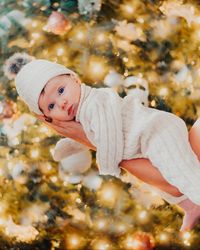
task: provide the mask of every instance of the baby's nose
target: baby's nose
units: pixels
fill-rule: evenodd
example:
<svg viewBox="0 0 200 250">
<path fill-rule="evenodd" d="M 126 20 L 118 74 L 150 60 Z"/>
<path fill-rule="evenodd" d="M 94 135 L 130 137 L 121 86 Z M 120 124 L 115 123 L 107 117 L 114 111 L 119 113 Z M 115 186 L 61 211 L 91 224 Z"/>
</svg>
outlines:
<svg viewBox="0 0 200 250">
<path fill-rule="evenodd" d="M 61 99 L 60 103 L 59 101 L 59 106 L 63 109 L 65 106 L 67 102 L 68 101 L 64 100 Z"/>
</svg>

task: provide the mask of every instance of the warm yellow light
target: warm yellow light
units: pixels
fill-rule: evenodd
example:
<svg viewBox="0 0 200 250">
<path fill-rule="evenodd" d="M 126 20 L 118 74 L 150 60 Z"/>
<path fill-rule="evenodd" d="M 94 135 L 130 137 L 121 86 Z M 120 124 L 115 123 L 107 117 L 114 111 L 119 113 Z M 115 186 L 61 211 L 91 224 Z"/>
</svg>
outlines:
<svg viewBox="0 0 200 250">
<path fill-rule="evenodd" d="M 13 145 L 18 145 L 20 142 L 18 138 L 14 138 L 12 142 Z"/>
<path fill-rule="evenodd" d="M 100 73 L 101 74 L 104 70 L 103 65 L 99 62 L 95 62 L 91 67 L 91 71 L 95 74 Z"/>
<path fill-rule="evenodd" d="M 35 32 L 30 35 L 35 39 L 41 38 L 40 37 L 41 35 L 39 34 L 41 33 Z"/>
<path fill-rule="evenodd" d="M 31 150 L 31 157 L 33 158 L 37 158 L 39 155 L 39 150 L 38 149 L 35 149 Z"/>
<path fill-rule="evenodd" d="M 147 211 L 143 210 L 145 211 L 141 211 L 138 216 L 139 216 L 140 219 L 145 219 L 147 216 Z"/>
<path fill-rule="evenodd" d="M 53 176 L 50 178 L 53 183 L 54 183 L 58 181 L 58 178 L 55 176 Z"/>
<path fill-rule="evenodd" d="M 134 249 L 135 250 L 139 250 L 142 245 L 143 245 L 141 241 L 137 239 L 134 239 L 134 237 L 129 235 L 129 237 L 128 235 L 124 242 L 125 246 L 126 249 L 130 249 L 130 250 Z"/>
<path fill-rule="evenodd" d="M 87 69 L 87 73 L 88 77 L 95 81 L 103 79 L 108 71 L 108 68 L 105 59 L 100 58 L 95 56 L 92 56 L 89 61 L 88 67 Z"/>
<path fill-rule="evenodd" d="M 130 14 L 131 14 L 135 11 L 134 10 L 133 6 L 126 4 L 128 5 L 124 5 L 123 7 L 126 12 Z"/>
<path fill-rule="evenodd" d="M 105 34 L 103 33 L 99 33 L 96 37 L 96 42 L 101 43 L 105 42 L 107 38 Z"/>
<path fill-rule="evenodd" d="M 45 126 L 41 126 L 39 130 L 40 130 L 41 133 L 48 133 L 49 131 L 49 129 Z"/>
<path fill-rule="evenodd" d="M 120 223 L 116 225 L 116 228 L 118 232 L 122 232 L 126 231 L 126 226 L 124 224 Z"/>
<path fill-rule="evenodd" d="M 189 240 L 191 237 L 191 233 L 189 232 L 184 232 L 182 236 L 184 240 Z"/>
<path fill-rule="evenodd" d="M 102 250 L 106 250 L 110 249 L 110 245 L 109 242 L 108 242 L 105 240 L 100 240 L 98 241 L 94 244 L 93 245 L 94 249 Z"/>
<path fill-rule="evenodd" d="M 46 167 L 48 169 L 46 170 L 51 170 L 52 168 L 51 164 L 47 163 Z"/>
<path fill-rule="evenodd" d="M 102 220 L 97 221 L 97 223 L 96 223 L 98 228 L 101 229 L 105 228 L 106 224 L 107 224 L 105 220 L 101 219 Z"/>
<path fill-rule="evenodd" d="M 168 88 L 166 87 L 162 87 L 161 89 L 160 87 L 159 94 L 161 96 L 167 96 L 169 92 Z"/>
<path fill-rule="evenodd" d="M 79 241 L 77 237 L 73 236 L 72 237 L 70 240 L 70 241 L 73 246 L 77 246 Z"/>
<path fill-rule="evenodd" d="M 124 57 L 123 60 L 124 62 L 128 62 L 128 58 L 126 57 Z"/>
<path fill-rule="evenodd" d="M 40 142 L 40 137 L 36 137 L 31 140 L 34 142 Z"/>
<path fill-rule="evenodd" d="M 105 200 L 109 200 L 112 199 L 112 198 L 115 193 L 115 191 L 113 190 L 105 190 L 103 193 L 103 197 Z"/>
<path fill-rule="evenodd" d="M 66 248 L 67 247 L 66 249 L 81 249 L 79 248 L 83 249 L 82 248 L 85 244 L 85 239 L 79 235 L 74 233 L 70 235 L 67 235 L 66 244 L 67 244 Z"/>
<path fill-rule="evenodd" d="M 62 48 L 58 48 L 57 51 L 57 56 L 62 56 L 64 53 L 64 49 Z"/>
<path fill-rule="evenodd" d="M 168 241 L 169 238 L 167 234 L 165 233 L 161 233 L 159 236 L 160 241 L 164 242 Z"/>
<path fill-rule="evenodd" d="M 84 40 L 85 36 L 85 32 L 83 31 L 78 31 L 76 34 L 76 38 L 79 40 Z"/>
<path fill-rule="evenodd" d="M 154 107 L 156 106 L 156 101 L 154 100 L 151 101 L 151 106 Z"/>
<path fill-rule="evenodd" d="M 119 191 L 120 192 L 117 186 L 113 184 L 109 183 L 107 184 L 105 184 L 98 192 L 99 201 L 105 205 L 106 206 L 111 207 L 115 206 L 115 204 L 119 195 Z"/>
<path fill-rule="evenodd" d="M 190 242 L 192 234 L 189 232 L 184 232 L 182 235 L 184 245 L 189 246 L 192 244 Z"/>
<path fill-rule="evenodd" d="M 37 21 L 33 21 L 32 24 L 33 29 L 34 28 L 38 26 L 38 22 Z"/>
</svg>

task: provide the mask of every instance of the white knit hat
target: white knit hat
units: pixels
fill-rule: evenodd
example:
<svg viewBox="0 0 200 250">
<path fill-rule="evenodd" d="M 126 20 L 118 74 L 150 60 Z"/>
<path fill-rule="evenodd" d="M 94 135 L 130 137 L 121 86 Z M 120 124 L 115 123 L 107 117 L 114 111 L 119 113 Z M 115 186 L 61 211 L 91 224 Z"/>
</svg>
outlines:
<svg viewBox="0 0 200 250">
<path fill-rule="evenodd" d="M 38 103 L 39 97 L 42 90 L 48 81 L 52 78 L 59 75 L 64 74 L 72 74 L 76 76 L 77 76 L 75 72 L 74 72 L 62 65 L 47 60 L 41 59 L 37 59 L 30 62 L 24 66 L 22 68 L 17 75 L 15 79 L 16 87 L 17 91 L 19 95 L 29 107 L 30 110 L 38 114 L 42 114 L 42 113 L 39 108 Z"/>
</svg>

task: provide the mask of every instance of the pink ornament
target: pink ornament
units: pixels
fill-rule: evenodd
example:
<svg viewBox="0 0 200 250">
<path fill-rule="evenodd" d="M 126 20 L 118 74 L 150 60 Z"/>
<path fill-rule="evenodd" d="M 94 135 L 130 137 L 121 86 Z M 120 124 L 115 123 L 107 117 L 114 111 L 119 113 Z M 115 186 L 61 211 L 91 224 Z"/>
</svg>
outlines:
<svg viewBox="0 0 200 250">
<path fill-rule="evenodd" d="M 69 21 L 65 17 L 62 13 L 55 11 L 54 10 L 48 19 L 47 26 L 46 25 L 47 31 L 48 31 L 53 33 L 57 35 L 60 35 L 65 33 L 71 29 L 71 25 Z"/>
</svg>

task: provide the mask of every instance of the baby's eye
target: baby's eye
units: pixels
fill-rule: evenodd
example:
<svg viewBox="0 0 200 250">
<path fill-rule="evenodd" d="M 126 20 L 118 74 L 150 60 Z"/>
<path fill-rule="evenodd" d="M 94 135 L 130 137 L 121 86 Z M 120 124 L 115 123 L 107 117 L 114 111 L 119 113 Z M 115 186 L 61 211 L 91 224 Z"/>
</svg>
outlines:
<svg viewBox="0 0 200 250">
<path fill-rule="evenodd" d="M 65 92 L 64 91 L 64 87 L 60 87 L 62 88 L 59 88 L 58 92 L 61 93 Z"/>
<path fill-rule="evenodd" d="M 50 104 L 49 104 L 48 108 L 49 110 L 54 108 L 54 104 L 52 103 Z"/>
</svg>

